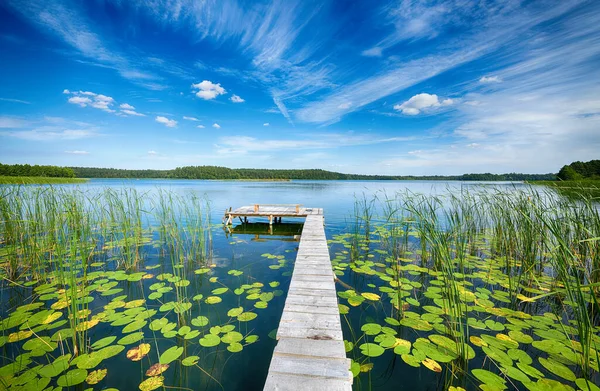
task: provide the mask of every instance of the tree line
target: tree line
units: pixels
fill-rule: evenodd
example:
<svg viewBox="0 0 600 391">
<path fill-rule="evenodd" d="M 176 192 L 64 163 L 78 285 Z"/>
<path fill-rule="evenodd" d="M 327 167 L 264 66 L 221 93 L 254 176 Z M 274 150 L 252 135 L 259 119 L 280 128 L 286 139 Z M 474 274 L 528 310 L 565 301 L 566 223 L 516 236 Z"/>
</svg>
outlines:
<svg viewBox="0 0 600 391">
<path fill-rule="evenodd" d="M 585 162 L 577 161 L 570 164 L 562 167 L 557 175 L 558 178 L 562 180 L 600 179 L 600 160 L 590 160 L 592 161 Z"/>
<path fill-rule="evenodd" d="M 63 167 L 48 165 L 36 165 L 22 164 L 6 165 L 0 163 L 0 176 L 8 176 L 15 177 L 13 176 L 32 177 L 52 177 L 73 178 L 75 177 L 75 173 L 73 169 L 67 167 Z"/>
<path fill-rule="evenodd" d="M 252 169 L 244 168 L 238 169 L 216 166 L 192 166 L 180 167 L 170 170 L 137 170 L 106 168 L 82 167 L 35 166 L 25 165 L 6 165 L 0 164 L 0 176 L 35 176 L 93 178 L 185 179 L 252 180 L 399 180 L 450 180 L 473 181 L 513 181 L 556 180 L 556 175 L 551 173 L 545 174 L 521 174 L 517 173 L 497 174 L 486 173 L 478 174 L 466 174 L 454 176 L 435 175 L 431 176 L 403 176 L 347 174 L 318 169 Z"/>
</svg>

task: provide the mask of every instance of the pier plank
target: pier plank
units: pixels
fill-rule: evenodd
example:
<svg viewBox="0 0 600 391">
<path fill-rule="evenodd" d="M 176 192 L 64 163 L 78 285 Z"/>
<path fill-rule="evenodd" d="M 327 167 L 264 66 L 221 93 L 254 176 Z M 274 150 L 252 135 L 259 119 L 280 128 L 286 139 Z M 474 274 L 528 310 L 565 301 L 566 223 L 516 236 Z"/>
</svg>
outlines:
<svg viewBox="0 0 600 391">
<path fill-rule="evenodd" d="M 291 282 L 277 333 L 278 342 L 273 354 L 264 391 L 285 390 L 317 390 L 350 391 L 352 387 L 352 376 L 350 370 L 350 360 L 346 358 L 335 284 L 328 247 L 324 230 L 323 212 L 321 208 L 301 208 L 300 211 L 306 212 L 306 221 L 303 228 Z"/>
</svg>

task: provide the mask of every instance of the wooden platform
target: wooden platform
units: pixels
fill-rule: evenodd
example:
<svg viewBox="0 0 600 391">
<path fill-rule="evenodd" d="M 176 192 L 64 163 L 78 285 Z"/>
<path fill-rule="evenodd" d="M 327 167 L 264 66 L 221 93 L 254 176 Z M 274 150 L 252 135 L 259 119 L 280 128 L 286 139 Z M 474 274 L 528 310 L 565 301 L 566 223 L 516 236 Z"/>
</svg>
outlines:
<svg viewBox="0 0 600 391">
<path fill-rule="evenodd" d="M 301 237 L 293 274 L 277 334 L 278 342 L 273 354 L 264 390 L 270 391 L 279 390 L 317 390 L 348 391 L 352 389 L 352 375 L 350 371 L 350 360 L 346 357 L 333 273 L 325 235 L 322 209 L 313 209 L 321 212 L 307 214 Z"/>
<path fill-rule="evenodd" d="M 225 211 L 224 221 L 226 225 L 232 224 L 233 218 L 237 217 L 241 218 L 244 217 L 244 222 L 247 222 L 247 218 L 252 217 L 266 217 L 269 219 L 269 223 L 272 224 L 283 217 L 296 217 L 303 218 L 312 215 L 323 215 L 323 208 L 305 208 L 298 204 L 291 205 L 287 204 L 257 204 L 249 206 L 243 206 L 234 210 Z"/>
</svg>

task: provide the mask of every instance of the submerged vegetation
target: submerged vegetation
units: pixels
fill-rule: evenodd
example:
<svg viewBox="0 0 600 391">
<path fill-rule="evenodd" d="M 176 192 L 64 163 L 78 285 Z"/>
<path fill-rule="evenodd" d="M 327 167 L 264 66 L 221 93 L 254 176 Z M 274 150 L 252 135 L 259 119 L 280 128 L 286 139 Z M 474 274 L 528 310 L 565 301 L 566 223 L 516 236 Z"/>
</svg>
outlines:
<svg viewBox="0 0 600 391">
<path fill-rule="evenodd" d="M 357 202 L 357 214 L 353 229 L 331 239 L 334 269 L 343 289 L 338 292 L 348 355 L 352 358 L 352 371 L 359 388 L 369 389 L 375 384 L 385 384 L 398 364 L 419 368 L 413 385 L 410 378 L 402 381 L 410 390 L 426 382 L 444 390 L 480 389 L 485 390 L 523 389 L 534 390 L 599 390 L 600 336 L 600 214 L 597 203 L 589 199 L 576 202 L 543 193 L 516 190 L 507 192 L 488 190 L 480 193 L 466 193 L 436 197 L 408 193 Z"/>
</svg>

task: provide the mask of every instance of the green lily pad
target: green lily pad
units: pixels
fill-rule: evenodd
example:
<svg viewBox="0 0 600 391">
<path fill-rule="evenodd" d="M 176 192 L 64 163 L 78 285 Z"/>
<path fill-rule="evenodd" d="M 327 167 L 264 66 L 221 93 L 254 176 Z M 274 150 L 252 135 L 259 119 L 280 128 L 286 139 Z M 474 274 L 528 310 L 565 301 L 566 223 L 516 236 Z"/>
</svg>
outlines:
<svg viewBox="0 0 600 391">
<path fill-rule="evenodd" d="M 500 390 L 506 389 L 506 381 L 499 376 L 489 371 L 482 369 L 473 369 L 471 372 L 475 377 L 483 383 L 494 387 Z"/>
<path fill-rule="evenodd" d="M 162 353 L 159 359 L 159 363 L 165 365 L 163 364 L 168 364 L 174 361 L 180 357 L 183 353 L 183 347 L 173 346 Z"/>
<path fill-rule="evenodd" d="M 238 308 L 233 308 L 228 311 L 227 314 L 230 317 L 236 317 L 243 313 L 243 307 L 236 307 Z"/>
<path fill-rule="evenodd" d="M 117 337 L 115 336 L 110 336 L 101 339 L 92 344 L 91 347 L 92 349 L 96 350 L 100 349 L 109 345 L 115 341 Z"/>
<path fill-rule="evenodd" d="M 222 300 L 222 298 L 218 296 L 210 296 L 205 299 L 205 303 L 210 304 L 216 304 L 221 302 Z"/>
<path fill-rule="evenodd" d="M 236 318 L 240 321 L 245 322 L 255 319 L 257 316 L 257 314 L 252 312 L 245 312 L 241 314 Z"/>
<path fill-rule="evenodd" d="M 237 342 L 233 342 L 235 343 L 231 343 L 228 347 L 227 345 L 227 350 L 233 353 L 239 352 L 243 350 L 243 346 L 239 343 Z"/>
<path fill-rule="evenodd" d="M 576 377 L 572 370 L 565 365 L 558 362 L 552 359 L 548 359 L 541 357 L 539 359 L 540 364 L 546 368 L 549 372 L 570 381 L 575 381 Z"/>
<path fill-rule="evenodd" d="M 379 345 L 372 343 L 364 343 L 359 346 L 359 350 L 360 349 L 362 354 L 369 357 L 376 357 L 380 356 L 384 353 L 385 349 Z"/>
<path fill-rule="evenodd" d="M 199 340 L 200 345 L 206 347 L 213 347 L 218 345 L 222 342 L 218 335 L 211 334 L 207 334 Z"/>
<path fill-rule="evenodd" d="M 147 324 L 147 320 L 137 320 L 133 322 L 124 327 L 122 331 L 124 333 L 129 333 L 135 331 L 136 331 L 142 328 Z"/>
<path fill-rule="evenodd" d="M 191 320 L 191 324 L 198 327 L 203 327 L 209 324 L 209 319 L 205 316 L 199 316 Z"/>
<path fill-rule="evenodd" d="M 226 287 L 220 287 L 222 288 L 217 288 L 213 290 L 212 289 L 212 294 L 215 295 L 220 295 L 228 291 L 229 289 Z"/>
<path fill-rule="evenodd" d="M 187 366 L 191 366 L 196 365 L 199 359 L 199 356 L 189 356 L 182 360 L 182 365 Z"/>
<path fill-rule="evenodd" d="M 382 328 L 379 324 L 373 323 L 367 323 L 362 326 L 361 329 L 365 334 L 370 335 L 376 335 L 380 333 Z"/>
<path fill-rule="evenodd" d="M 84 382 L 88 374 L 87 370 L 77 368 L 79 369 L 74 369 L 69 371 L 63 375 L 58 378 L 57 384 L 62 387 L 68 387 L 72 386 L 77 385 Z"/>
</svg>

